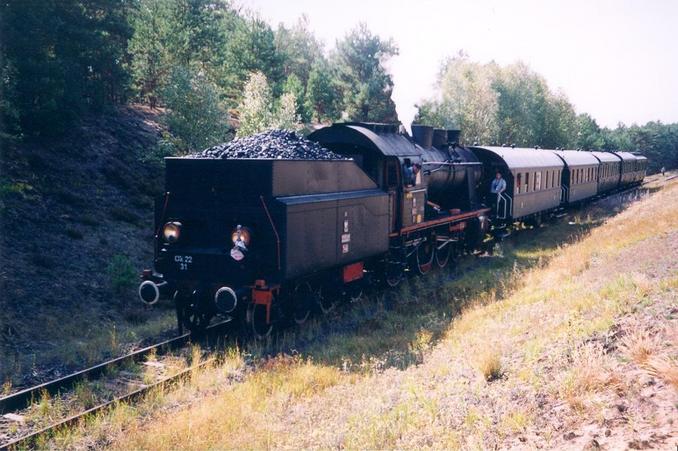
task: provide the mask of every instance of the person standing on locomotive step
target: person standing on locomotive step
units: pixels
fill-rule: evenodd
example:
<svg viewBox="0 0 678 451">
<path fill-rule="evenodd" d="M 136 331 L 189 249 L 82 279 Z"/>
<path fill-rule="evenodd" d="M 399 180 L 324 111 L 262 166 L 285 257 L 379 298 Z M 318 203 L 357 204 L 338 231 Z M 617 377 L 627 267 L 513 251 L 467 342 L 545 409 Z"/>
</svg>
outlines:
<svg viewBox="0 0 678 451">
<path fill-rule="evenodd" d="M 500 171 L 497 171 L 494 179 L 491 184 L 491 193 L 496 195 L 492 200 L 494 205 L 498 208 L 498 203 L 500 194 L 506 190 L 506 181 L 504 180 Z"/>
</svg>

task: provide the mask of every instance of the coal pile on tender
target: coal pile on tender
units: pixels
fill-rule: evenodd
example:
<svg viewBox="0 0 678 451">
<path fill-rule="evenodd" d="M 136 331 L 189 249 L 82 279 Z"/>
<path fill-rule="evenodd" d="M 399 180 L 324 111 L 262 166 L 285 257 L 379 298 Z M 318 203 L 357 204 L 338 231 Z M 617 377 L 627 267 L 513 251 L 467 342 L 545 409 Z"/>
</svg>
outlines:
<svg viewBox="0 0 678 451">
<path fill-rule="evenodd" d="M 292 131 L 284 130 L 270 130 L 253 135 L 236 139 L 230 142 L 217 145 L 189 157 L 198 158 L 231 159 L 291 159 L 314 160 L 341 160 L 346 158 L 322 147 L 317 143 L 306 139 Z"/>
</svg>

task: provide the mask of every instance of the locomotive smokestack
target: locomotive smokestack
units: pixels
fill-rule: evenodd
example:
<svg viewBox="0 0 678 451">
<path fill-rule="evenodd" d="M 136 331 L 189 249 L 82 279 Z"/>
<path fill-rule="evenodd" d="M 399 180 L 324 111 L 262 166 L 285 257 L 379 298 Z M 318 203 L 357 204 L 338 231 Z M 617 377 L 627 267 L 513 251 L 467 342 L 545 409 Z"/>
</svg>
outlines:
<svg viewBox="0 0 678 451">
<path fill-rule="evenodd" d="M 456 129 L 448 129 L 447 132 L 447 141 L 448 145 L 459 144 L 460 132 L 460 130 Z"/>
<path fill-rule="evenodd" d="M 442 129 L 434 129 L 433 134 L 432 145 L 437 148 L 440 148 L 444 146 L 448 143 L 448 134 L 446 130 Z"/>
<path fill-rule="evenodd" d="M 434 130 L 433 127 L 417 124 L 412 124 L 411 126 L 413 138 L 415 142 L 425 149 L 429 149 L 432 145 L 433 135 Z"/>
</svg>

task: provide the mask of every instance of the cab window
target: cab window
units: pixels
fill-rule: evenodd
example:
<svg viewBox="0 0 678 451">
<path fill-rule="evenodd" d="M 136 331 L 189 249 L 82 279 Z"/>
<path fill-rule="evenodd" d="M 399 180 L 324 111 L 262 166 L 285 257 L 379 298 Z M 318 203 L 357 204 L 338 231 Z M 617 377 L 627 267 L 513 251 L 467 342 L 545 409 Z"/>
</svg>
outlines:
<svg viewBox="0 0 678 451">
<path fill-rule="evenodd" d="M 389 160 L 386 164 L 386 183 L 385 183 L 388 188 L 396 188 L 398 185 L 398 178 L 397 171 L 398 163 L 393 160 Z"/>
</svg>

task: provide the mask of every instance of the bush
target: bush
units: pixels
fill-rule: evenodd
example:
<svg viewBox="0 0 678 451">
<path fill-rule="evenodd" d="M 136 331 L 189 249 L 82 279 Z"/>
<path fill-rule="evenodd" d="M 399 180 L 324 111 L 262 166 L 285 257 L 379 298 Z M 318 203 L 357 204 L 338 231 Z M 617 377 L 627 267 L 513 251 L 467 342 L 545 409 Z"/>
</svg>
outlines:
<svg viewBox="0 0 678 451">
<path fill-rule="evenodd" d="M 112 291 L 117 295 L 122 295 L 134 285 L 137 277 L 136 272 L 129 258 L 124 255 L 117 254 L 112 258 L 107 268 L 107 272 L 109 277 L 109 281 Z"/>
<path fill-rule="evenodd" d="M 180 152 L 198 151 L 230 139 L 229 116 L 220 103 L 218 87 L 200 72 L 196 72 L 184 67 L 179 67 L 173 71 L 168 84 L 163 91 L 164 100 L 169 110 L 167 114 L 166 121 L 174 139 L 163 138 L 157 151 L 163 154 L 173 154 L 167 146 L 173 146 Z"/>
<path fill-rule="evenodd" d="M 253 72 L 245 86 L 243 99 L 238 108 L 240 113 L 240 124 L 237 133 L 237 137 L 249 136 L 273 128 L 295 130 L 300 128 L 299 117 L 296 112 L 298 107 L 296 95 L 292 92 L 284 93 L 279 100 L 275 102 L 268 82 L 265 75 L 260 72 Z M 278 107 L 273 108 L 276 102 Z"/>
</svg>

